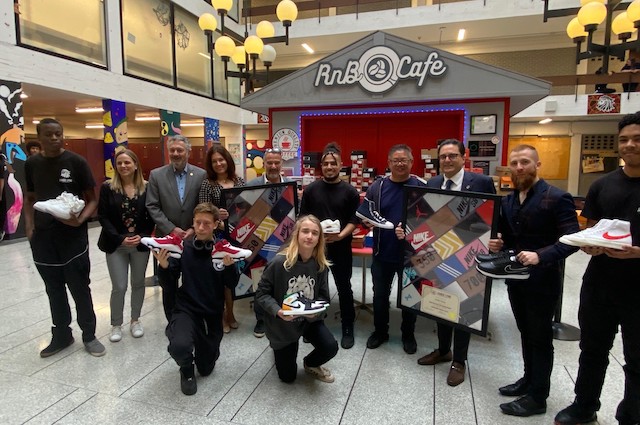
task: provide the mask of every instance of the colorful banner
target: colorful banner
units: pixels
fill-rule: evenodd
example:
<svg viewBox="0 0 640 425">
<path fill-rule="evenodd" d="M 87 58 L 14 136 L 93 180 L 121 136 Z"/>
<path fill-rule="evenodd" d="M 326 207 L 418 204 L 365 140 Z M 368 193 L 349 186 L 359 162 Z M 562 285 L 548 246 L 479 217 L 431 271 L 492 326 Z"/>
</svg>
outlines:
<svg viewBox="0 0 640 425">
<path fill-rule="evenodd" d="M 161 139 L 164 162 L 165 164 L 169 163 L 168 152 L 167 154 L 166 143 L 168 137 L 171 136 L 182 134 L 181 127 L 180 129 L 181 121 L 181 117 L 180 113 L 164 110 L 160 109 L 160 127 Z"/>
<path fill-rule="evenodd" d="M 205 129 L 205 140 L 204 144 L 205 148 L 205 153 L 211 147 L 212 143 L 220 141 L 219 128 L 220 124 L 218 119 L 208 118 L 204 117 Z"/>
<path fill-rule="evenodd" d="M 128 145 L 128 126 L 126 114 L 126 103 L 117 100 L 103 99 L 102 104 L 104 112 L 103 114 L 104 136 L 103 140 L 104 148 L 105 178 L 110 179 L 114 177 L 115 169 L 114 159 L 116 151 L 120 147 L 125 149 Z"/>
<path fill-rule="evenodd" d="M 406 214 L 403 221 L 406 225 L 405 258 L 402 285 L 399 285 L 398 302 L 399 307 L 482 336 L 486 336 L 490 301 L 491 281 L 476 270 L 475 255 L 488 252 L 488 243 L 499 213 L 499 196 L 460 192 L 458 196 L 449 191 L 409 186 L 405 188 L 405 206 Z"/>
<path fill-rule="evenodd" d="M 253 296 L 256 290 L 264 269 L 269 261 L 273 258 L 287 240 L 293 229 L 298 211 L 298 204 L 296 182 L 289 182 L 256 186 L 246 186 L 221 190 L 229 216 L 225 227 L 228 231 L 227 239 L 233 244 L 252 251 L 252 255 L 246 260 L 239 264 L 241 275 L 234 292 L 234 299 Z"/>
</svg>

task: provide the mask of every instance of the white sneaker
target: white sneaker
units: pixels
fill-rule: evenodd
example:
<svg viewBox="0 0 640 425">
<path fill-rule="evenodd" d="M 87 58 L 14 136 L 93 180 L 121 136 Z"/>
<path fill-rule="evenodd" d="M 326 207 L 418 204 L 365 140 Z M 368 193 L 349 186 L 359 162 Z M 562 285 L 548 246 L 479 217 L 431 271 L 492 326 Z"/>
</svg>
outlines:
<svg viewBox="0 0 640 425">
<path fill-rule="evenodd" d="M 323 300 L 310 300 L 304 296 L 302 292 L 295 293 L 286 295 L 282 305 L 283 314 L 289 316 L 305 315 L 316 314 L 324 311 L 329 307 L 329 303 Z"/>
<path fill-rule="evenodd" d="M 321 226 L 324 233 L 329 234 L 336 234 L 340 233 L 340 222 L 341 221 L 337 220 L 326 219 L 321 222 Z"/>
<path fill-rule="evenodd" d="M 121 341 L 122 337 L 122 331 L 121 326 L 112 326 L 111 334 L 109 338 L 110 342 L 117 342 Z"/>
<path fill-rule="evenodd" d="M 632 239 L 630 231 L 630 223 L 624 220 L 612 219 L 601 219 L 595 226 L 588 228 L 576 233 L 562 236 L 559 240 L 563 244 L 580 247 L 587 246 L 594 246 L 618 249 L 622 249 L 623 245 L 632 245 Z"/>
<path fill-rule="evenodd" d="M 144 334 L 144 330 L 142 325 L 140 321 L 135 321 L 131 323 L 130 328 L 131 335 L 135 338 L 139 338 L 143 336 Z"/>
<path fill-rule="evenodd" d="M 334 383 L 335 379 L 331 372 L 328 368 L 322 366 L 316 367 L 311 367 L 304 364 L 305 373 L 306 372 L 313 376 L 317 379 L 323 382 L 330 383 Z"/>
<path fill-rule="evenodd" d="M 76 216 L 85 208 L 85 201 L 68 192 L 64 192 L 54 199 L 50 199 L 46 201 L 39 201 L 34 204 L 34 209 L 39 210 L 37 211 L 48 213 L 57 218 L 64 219 L 70 219 L 72 215 Z"/>
</svg>

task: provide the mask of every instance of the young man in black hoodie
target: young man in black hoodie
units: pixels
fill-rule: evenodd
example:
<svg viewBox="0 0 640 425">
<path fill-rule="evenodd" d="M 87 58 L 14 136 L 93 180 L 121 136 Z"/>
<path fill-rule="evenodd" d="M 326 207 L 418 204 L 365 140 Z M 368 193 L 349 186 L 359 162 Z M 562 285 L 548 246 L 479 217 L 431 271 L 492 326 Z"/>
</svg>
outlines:
<svg viewBox="0 0 640 425">
<path fill-rule="evenodd" d="M 224 285 L 221 272 L 215 271 L 211 255 L 215 243 L 213 233 L 219 222 L 219 210 L 210 203 L 200 203 L 194 210 L 193 226 L 195 233 L 194 239 L 184 242 L 184 249 L 180 259 L 170 258 L 167 250 L 153 253 L 159 264 L 158 277 L 176 279 L 182 274 L 182 285 L 178 290 L 175 305 L 168 328 L 169 352 L 180 368 L 181 390 L 186 395 L 194 395 L 197 391 L 194 364 L 201 376 L 208 376 L 213 370 L 220 353 L 219 348 L 223 334 L 222 327 L 222 320 L 224 297 Z M 228 254 L 223 260 L 224 266 L 230 266 L 234 262 Z"/>
</svg>

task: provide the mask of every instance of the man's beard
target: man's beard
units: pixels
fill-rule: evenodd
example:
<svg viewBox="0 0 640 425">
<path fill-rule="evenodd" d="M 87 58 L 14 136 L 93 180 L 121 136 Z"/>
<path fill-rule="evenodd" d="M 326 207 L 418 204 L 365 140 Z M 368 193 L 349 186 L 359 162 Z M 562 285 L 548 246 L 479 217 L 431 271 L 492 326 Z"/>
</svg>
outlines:
<svg viewBox="0 0 640 425">
<path fill-rule="evenodd" d="M 533 184 L 537 176 L 537 172 L 532 172 L 519 175 L 513 175 L 512 177 L 515 187 L 518 191 L 524 191 L 529 189 Z"/>
<path fill-rule="evenodd" d="M 339 175 L 337 173 L 335 176 L 331 177 L 323 176 L 324 180 L 331 183 L 335 182 L 339 179 Z"/>
</svg>

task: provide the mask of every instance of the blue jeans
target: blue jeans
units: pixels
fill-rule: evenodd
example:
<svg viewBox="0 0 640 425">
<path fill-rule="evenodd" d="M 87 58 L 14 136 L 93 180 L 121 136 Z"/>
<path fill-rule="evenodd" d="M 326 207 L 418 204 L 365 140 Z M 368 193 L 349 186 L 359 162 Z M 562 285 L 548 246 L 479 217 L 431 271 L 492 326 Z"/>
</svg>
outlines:
<svg viewBox="0 0 640 425">
<path fill-rule="evenodd" d="M 393 276 L 398 275 L 398 284 L 401 285 L 403 267 L 401 263 L 391 263 L 378 260 L 374 255 L 372 263 L 371 270 L 373 285 L 373 295 L 374 323 L 375 331 L 380 334 L 388 334 L 389 328 L 389 299 L 393 283 Z M 402 310 L 402 322 L 401 327 L 402 335 L 413 335 L 417 316 L 414 312 Z"/>
</svg>

